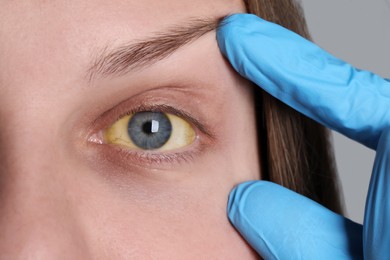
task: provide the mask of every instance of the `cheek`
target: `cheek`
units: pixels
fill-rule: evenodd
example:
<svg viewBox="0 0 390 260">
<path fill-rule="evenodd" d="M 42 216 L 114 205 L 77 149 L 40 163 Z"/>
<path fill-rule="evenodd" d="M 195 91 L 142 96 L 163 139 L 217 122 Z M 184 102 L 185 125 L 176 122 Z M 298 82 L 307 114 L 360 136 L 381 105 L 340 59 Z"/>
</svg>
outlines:
<svg viewBox="0 0 390 260">
<path fill-rule="evenodd" d="M 206 151 L 192 163 L 179 166 L 172 174 L 179 174 L 184 177 L 179 181 L 161 182 L 157 180 L 136 188 L 130 186 L 123 191 L 105 187 L 99 187 L 97 192 L 92 196 L 90 206 L 81 206 L 89 236 L 89 241 L 94 241 L 91 252 L 99 252 L 99 255 L 133 257 L 167 259 L 180 257 L 186 259 L 211 259 L 215 258 L 250 259 L 256 259 L 254 252 L 234 229 L 227 219 L 226 208 L 229 193 L 236 184 L 248 180 L 259 179 L 260 174 L 257 149 L 256 132 L 253 104 L 250 88 L 240 85 L 237 91 L 227 92 L 225 97 L 232 102 L 224 102 L 220 104 L 221 112 L 217 120 L 220 127 L 218 138 L 214 146 Z"/>
<path fill-rule="evenodd" d="M 99 195 L 92 199 L 100 203 L 91 207 L 92 203 L 81 208 L 84 210 L 89 209 L 81 215 L 86 218 L 87 223 L 82 226 L 87 227 L 89 235 L 88 241 L 93 242 L 91 252 L 97 252 L 99 256 L 104 255 L 111 256 L 116 255 L 126 258 L 133 257 L 157 259 L 175 259 L 179 256 L 183 259 L 223 259 L 232 257 L 232 259 L 255 259 L 253 251 L 234 229 L 227 219 L 226 208 L 228 195 L 233 186 L 239 182 L 250 178 L 250 173 L 241 166 L 221 160 L 230 157 L 222 154 L 207 156 L 195 166 L 180 172 L 188 177 L 181 182 L 162 185 L 158 182 L 145 187 L 144 193 L 155 195 L 127 196 L 124 191 L 121 195 L 106 191 L 100 186 Z M 240 176 L 244 171 L 248 173 L 246 177 Z"/>
</svg>

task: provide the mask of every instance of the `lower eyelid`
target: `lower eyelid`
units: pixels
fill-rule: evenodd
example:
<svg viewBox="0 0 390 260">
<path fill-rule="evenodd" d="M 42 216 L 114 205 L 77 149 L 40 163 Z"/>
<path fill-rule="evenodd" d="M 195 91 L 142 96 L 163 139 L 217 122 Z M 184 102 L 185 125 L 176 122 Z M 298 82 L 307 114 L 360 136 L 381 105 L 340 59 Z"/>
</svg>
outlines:
<svg viewBox="0 0 390 260">
<path fill-rule="evenodd" d="M 95 150 L 95 152 L 98 156 L 98 163 L 108 163 L 116 168 L 121 168 L 122 170 L 129 171 L 135 167 L 141 169 L 156 169 L 163 170 L 174 169 L 183 164 L 193 162 L 201 155 L 205 148 L 198 137 L 197 137 L 193 144 L 181 150 L 173 152 L 163 152 L 136 150 L 128 150 L 116 145 L 91 143 L 91 145 Z"/>
</svg>

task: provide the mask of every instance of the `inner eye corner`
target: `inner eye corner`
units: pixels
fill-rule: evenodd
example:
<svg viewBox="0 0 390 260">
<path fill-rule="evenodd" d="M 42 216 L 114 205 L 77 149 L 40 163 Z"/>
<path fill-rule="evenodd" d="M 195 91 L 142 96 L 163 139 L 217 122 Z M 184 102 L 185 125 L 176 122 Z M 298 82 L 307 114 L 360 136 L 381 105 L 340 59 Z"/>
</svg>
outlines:
<svg viewBox="0 0 390 260">
<path fill-rule="evenodd" d="M 95 133 L 97 132 L 91 134 L 87 137 L 87 141 L 90 143 L 99 144 L 105 144 L 104 139 L 102 131 L 98 131 L 100 132 Z"/>
</svg>

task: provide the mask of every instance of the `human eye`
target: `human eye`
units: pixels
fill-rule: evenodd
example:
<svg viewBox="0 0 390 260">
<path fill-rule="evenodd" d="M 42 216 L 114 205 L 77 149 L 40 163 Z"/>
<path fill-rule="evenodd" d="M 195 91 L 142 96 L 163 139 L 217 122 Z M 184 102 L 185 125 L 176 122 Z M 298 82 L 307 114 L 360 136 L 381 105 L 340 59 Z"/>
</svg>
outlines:
<svg viewBox="0 0 390 260">
<path fill-rule="evenodd" d="M 141 97 L 127 100 L 102 113 L 94 122 L 88 135 L 88 143 L 99 158 L 98 163 L 108 163 L 126 169 L 137 167 L 159 169 L 172 169 L 179 163 L 187 162 L 189 163 L 215 144 L 215 135 L 207 119 L 198 112 L 190 102 L 184 106 L 181 101 L 172 103 L 172 99 Z"/>
<path fill-rule="evenodd" d="M 119 145 L 126 149 L 135 150 L 169 151 L 185 147 L 193 143 L 196 137 L 196 134 L 194 129 L 189 122 L 179 116 L 169 113 L 154 111 L 139 111 L 123 117 L 116 121 L 104 131 L 103 135 L 105 144 Z"/>
</svg>

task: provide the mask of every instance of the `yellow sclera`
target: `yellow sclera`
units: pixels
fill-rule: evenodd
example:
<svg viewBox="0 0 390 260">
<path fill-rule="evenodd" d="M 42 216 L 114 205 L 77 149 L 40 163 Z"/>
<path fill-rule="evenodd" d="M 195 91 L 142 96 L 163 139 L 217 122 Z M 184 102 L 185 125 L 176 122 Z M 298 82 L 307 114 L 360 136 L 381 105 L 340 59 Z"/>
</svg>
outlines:
<svg viewBox="0 0 390 260">
<path fill-rule="evenodd" d="M 191 125 L 188 122 L 181 118 L 172 114 L 165 113 L 164 115 L 168 118 L 171 124 L 172 128 L 170 137 L 166 143 L 158 149 L 154 149 L 154 151 L 167 151 L 182 148 L 189 145 L 193 143 L 196 137 L 195 131 Z M 120 119 L 113 124 L 104 131 L 104 137 L 105 143 L 119 145 L 127 148 L 131 150 L 145 150 L 134 143 L 131 139 L 128 133 L 128 125 L 131 118 L 136 114 L 131 114 Z"/>
</svg>

